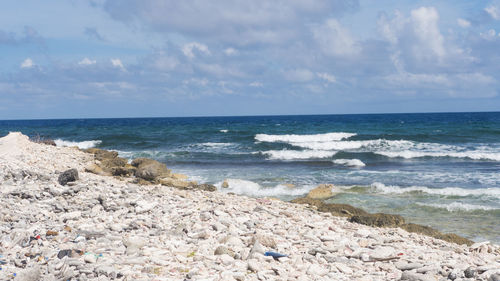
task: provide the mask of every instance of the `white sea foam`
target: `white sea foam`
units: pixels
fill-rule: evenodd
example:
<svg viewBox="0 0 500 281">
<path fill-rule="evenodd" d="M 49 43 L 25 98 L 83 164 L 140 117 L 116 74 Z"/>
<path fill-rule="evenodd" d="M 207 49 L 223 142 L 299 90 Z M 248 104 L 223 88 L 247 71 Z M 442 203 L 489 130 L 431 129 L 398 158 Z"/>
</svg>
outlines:
<svg viewBox="0 0 500 281">
<path fill-rule="evenodd" d="M 284 185 L 279 185 L 272 187 L 263 187 L 259 184 L 251 181 L 239 179 L 226 179 L 229 186 L 228 188 L 221 188 L 222 182 L 215 184 L 219 189 L 225 192 L 231 192 L 244 195 L 255 197 L 261 197 L 270 196 L 274 197 L 279 196 L 298 196 L 306 194 L 312 187 L 307 186 L 301 187 L 291 188 Z"/>
<path fill-rule="evenodd" d="M 463 203 L 459 202 L 455 202 L 448 204 L 426 203 L 422 203 L 418 202 L 420 203 L 416 203 L 417 205 L 430 207 L 434 208 L 445 209 L 450 212 L 462 211 L 466 211 L 485 210 L 485 211 L 492 210 L 497 210 L 498 208 L 487 206 L 471 204 Z"/>
<path fill-rule="evenodd" d="M 398 186 L 385 185 L 381 183 L 376 182 L 371 185 L 372 192 L 377 192 L 389 194 L 400 194 L 412 192 L 419 192 L 436 195 L 449 196 L 459 196 L 463 197 L 468 196 L 487 196 L 491 197 L 500 198 L 500 188 L 491 188 L 469 189 L 465 189 L 456 187 L 436 188 L 431 188 L 423 186 L 400 187 Z"/>
<path fill-rule="evenodd" d="M 305 159 L 309 159 L 328 158 L 333 156 L 337 153 L 334 151 L 310 150 L 299 151 L 293 150 L 289 150 L 283 149 L 285 150 L 273 150 L 261 152 L 263 154 L 269 156 L 269 159 L 278 160 L 284 160 Z"/>
<path fill-rule="evenodd" d="M 337 141 L 349 138 L 357 134 L 352 133 L 338 132 L 334 132 L 334 133 L 303 135 L 288 134 L 286 135 L 279 135 L 257 134 L 255 137 L 256 140 L 262 142 L 275 142 L 296 143 L 319 142 L 324 142 Z"/>
<path fill-rule="evenodd" d="M 218 130 L 223 133 L 226 133 L 230 130 L 224 129 L 220 129 L 222 130 Z"/>
<path fill-rule="evenodd" d="M 72 147 L 76 146 L 80 148 L 81 149 L 86 149 L 94 147 L 98 145 L 103 141 L 99 140 L 93 140 L 77 142 L 69 141 L 59 139 L 55 139 L 57 140 L 54 140 L 55 144 L 60 147 Z"/>
<path fill-rule="evenodd" d="M 393 158 L 402 158 L 409 159 L 413 158 L 432 157 L 444 157 L 463 158 L 467 158 L 475 160 L 489 160 L 500 161 L 500 153 L 476 151 L 452 152 L 423 151 L 417 151 L 406 150 L 402 151 L 378 151 L 374 153 L 378 154 Z"/>
<path fill-rule="evenodd" d="M 362 167 L 367 166 L 361 160 L 357 159 L 336 159 L 332 161 L 332 162 L 339 165 L 342 165 L 350 167 Z"/>
<path fill-rule="evenodd" d="M 207 142 L 205 143 L 201 143 L 202 146 L 213 147 L 228 147 L 234 145 L 234 143 L 221 143 L 211 142 Z"/>
</svg>

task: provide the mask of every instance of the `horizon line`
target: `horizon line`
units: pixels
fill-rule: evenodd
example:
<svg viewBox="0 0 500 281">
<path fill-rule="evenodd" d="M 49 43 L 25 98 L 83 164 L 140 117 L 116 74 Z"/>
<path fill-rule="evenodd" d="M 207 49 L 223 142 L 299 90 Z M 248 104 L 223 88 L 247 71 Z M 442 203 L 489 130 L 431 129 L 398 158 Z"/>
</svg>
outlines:
<svg viewBox="0 0 500 281">
<path fill-rule="evenodd" d="M 433 112 L 396 112 L 376 113 L 372 112 L 368 113 L 330 113 L 308 114 L 267 114 L 245 115 L 204 115 L 182 116 L 140 116 L 118 117 L 80 117 L 58 118 L 43 118 L 21 119 L 0 119 L 0 122 L 5 121 L 32 121 L 55 120 L 67 120 L 90 119 L 151 119 L 174 118 L 219 118 L 242 117 L 275 117 L 298 116 L 328 116 L 355 115 L 389 115 L 412 114 L 438 114 L 461 113 L 500 113 L 500 111 L 437 111 Z"/>
</svg>

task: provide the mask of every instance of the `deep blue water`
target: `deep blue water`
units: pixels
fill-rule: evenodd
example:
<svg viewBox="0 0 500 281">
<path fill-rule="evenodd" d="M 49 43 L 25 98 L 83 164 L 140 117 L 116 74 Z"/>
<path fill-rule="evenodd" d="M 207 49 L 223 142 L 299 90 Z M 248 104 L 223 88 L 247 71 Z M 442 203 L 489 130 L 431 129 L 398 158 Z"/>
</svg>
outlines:
<svg viewBox="0 0 500 281">
<path fill-rule="evenodd" d="M 58 145 L 78 145 L 82 147 L 97 147 L 119 151 L 122 156 L 130 158 L 146 156 L 165 162 L 170 169 L 187 174 L 193 179 L 218 185 L 225 179 L 230 179 L 229 191 L 254 196 L 271 196 L 289 199 L 302 195 L 319 183 L 334 183 L 344 192 L 331 201 L 346 203 L 365 208 L 369 211 L 379 211 L 402 214 L 411 221 L 430 225 L 445 231 L 455 232 L 476 240 L 487 239 L 500 242 L 500 113 L 374 114 L 360 115 L 274 116 L 240 117 L 92 119 L 0 121 L 0 137 L 11 131 L 18 131 L 31 136 L 39 135 L 57 140 Z M 294 184 L 295 188 L 286 187 L 282 184 Z"/>
</svg>

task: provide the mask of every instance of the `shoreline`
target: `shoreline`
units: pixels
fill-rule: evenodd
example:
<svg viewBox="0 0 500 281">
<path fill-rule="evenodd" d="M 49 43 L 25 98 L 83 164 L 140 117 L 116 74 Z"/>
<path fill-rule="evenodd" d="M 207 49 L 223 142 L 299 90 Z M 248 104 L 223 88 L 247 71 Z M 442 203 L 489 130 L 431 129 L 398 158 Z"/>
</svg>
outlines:
<svg viewBox="0 0 500 281">
<path fill-rule="evenodd" d="M 13 207 L 2 211 L 2 236 L 11 237 L 0 242 L 0 261 L 5 261 L 0 272 L 2 280 L 30 274 L 44 281 L 54 277 L 85 276 L 89 281 L 104 276 L 121 280 L 175 280 L 180 278 L 212 280 L 255 280 L 264 278 L 279 279 L 327 280 L 333 278 L 339 280 L 425 280 L 446 279 L 452 274 L 461 277 L 472 274 L 478 280 L 486 280 L 500 271 L 500 246 L 487 243 L 476 243 L 470 246 L 453 244 L 430 237 L 408 232 L 399 228 L 374 228 L 350 222 L 345 218 L 318 211 L 326 206 L 313 201 L 318 210 L 299 204 L 206 191 L 214 189 L 208 185 L 187 182 L 179 176 L 167 182 L 143 185 L 85 171 L 96 161 L 92 155 L 73 148 L 55 147 L 29 142 L 26 137 L 18 133 L 0 139 L 0 172 L 2 203 Z M 56 182 L 62 171 L 76 167 L 81 178 L 68 186 L 63 186 Z M 115 173 L 124 175 L 130 173 L 132 168 L 123 164 L 121 169 L 106 167 Z M 283 253 L 289 256 L 275 260 L 265 252 Z M 62 250 L 70 250 L 68 256 L 58 257 Z M 25 263 L 17 257 L 19 253 L 26 256 Z"/>
</svg>

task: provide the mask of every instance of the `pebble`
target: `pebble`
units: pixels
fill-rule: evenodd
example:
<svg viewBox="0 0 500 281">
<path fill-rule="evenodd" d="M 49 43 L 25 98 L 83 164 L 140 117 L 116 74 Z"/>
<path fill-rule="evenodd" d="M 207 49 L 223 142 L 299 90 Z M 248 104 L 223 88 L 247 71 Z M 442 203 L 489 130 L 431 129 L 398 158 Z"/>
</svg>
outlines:
<svg viewBox="0 0 500 281">
<path fill-rule="evenodd" d="M 385 280 L 444 280 L 449 277 L 496 281 L 500 281 L 500 246 L 487 242 L 477 243 L 471 247 L 457 245 L 397 229 L 371 228 L 350 223 L 346 219 L 315 211 L 303 205 L 264 199 L 256 199 L 217 192 L 194 190 L 181 190 L 159 185 L 137 185 L 130 179 L 108 177 L 85 172 L 85 168 L 96 162 L 91 155 L 71 148 L 47 147 L 28 143 L 18 149 L 21 155 L 0 154 L 0 207 L 0 217 L 4 218 L 0 227 L 0 280 L 32 281 L 37 280 L 214 280 Z M 79 173 L 79 178 L 74 185 L 58 185 L 59 172 L 75 168 Z M 275 260 L 264 252 L 278 252 L 289 256 Z"/>
</svg>

